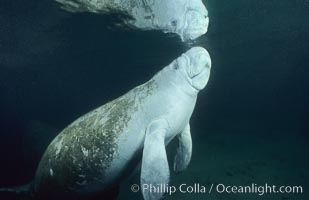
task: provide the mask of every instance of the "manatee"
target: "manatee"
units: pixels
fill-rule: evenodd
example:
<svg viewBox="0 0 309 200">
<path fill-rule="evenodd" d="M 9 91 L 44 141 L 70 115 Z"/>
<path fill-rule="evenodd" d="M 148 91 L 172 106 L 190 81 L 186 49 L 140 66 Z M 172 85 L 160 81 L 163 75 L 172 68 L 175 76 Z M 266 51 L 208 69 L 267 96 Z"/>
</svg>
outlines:
<svg viewBox="0 0 309 200">
<path fill-rule="evenodd" d="M 122 18 L 121 22 L 122 26 L 135 28 L 143 30 L 160 30 L 166 33 L 175 33 L 179 35 L 183 41 L 193 40 L 206 33 L 208 28 L 209 21 L 207 9 L 201 0 L 124 0 L 55 0 L 60 3 L 65 10 L 72 12 L 88 12 L 106 14 L 112 14 L 117 13 L 127 17 Z"/>
<path fill-rule="evenodd" d="M 120 97 L 93 110 L 77 119 L 60 132 L 47 148 L 39 164 L 33 183 L 27 187 L 20 188 L 24 193 L 27 189 L 35 199 L 92 199 L 100 195 L 100 199 L 110 199 L 117 196 L 117 188 L 124 179 L 141 163 L 141 170 L 140 185 L 146 185 L 169 184 L 170 172 L 165 148 L 173 138 L 177 138 L 179 142 L 174 161 L 173 168 L 175 172 L 180 172 L 186 169 L 190 161 L 192 152 L 192 144 L 189 121 L 195 106 L 198 94 L 206 85 L 210 76 L 211 60 L 207 51 L 201 47 L 193 47 L 165 67 L 144 84 L 136 87 Z M 161 192 L 155 193 L 142 189 L 144 200 L 159 200 L 165 195 Z M 6 190 L 15 190 L 7 188 Z"/>
</svg>

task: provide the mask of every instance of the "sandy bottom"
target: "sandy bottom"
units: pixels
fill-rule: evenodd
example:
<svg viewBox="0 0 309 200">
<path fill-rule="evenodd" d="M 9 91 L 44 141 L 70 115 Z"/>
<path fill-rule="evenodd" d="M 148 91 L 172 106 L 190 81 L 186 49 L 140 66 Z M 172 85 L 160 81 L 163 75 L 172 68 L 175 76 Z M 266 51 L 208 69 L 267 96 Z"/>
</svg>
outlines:
<svg viewBox="0 0 309 200">
<path fill-rule="evenodd" d="M 302 136 L 294 134 L 274 134 L 270 135 L 264 134 L 205 134 L 202 138 L 193 137 L 193 155 L 191 163 L 186 171 L 180 174 L 172 175 L 170 185 L 175 186 L 177 191 L 171 195 L 167 195 L 166 199 L 176 200 L 183 199 L 188 199 L 197 200 L 201 199 L 222 200 L 246 200 L 250 199 L 285 200 L 304 200 L 309 199 L 308 193 L 305 191 L 308 187 L 308 153 L 309 148 L 306 141 Z M 135 193 L 130 190 L 132 184 L 139 184 L 139 174 L 137 173 L 122 185 L 119 199 L 143 199 L 140 191 Z M 284 186 L 302 186 L 303 194 L 281 193 L 262 194 L 266 183 L 270 186 L 276 185 L 277 187 Z M 222 193 L 217 192 L 216 188 L 220 184 L 227 186 L 251 186 L 256 183 L 254 189 L 259 190 L 249 194 L 239 192 L 231 194 L 226 192 Z M 192 186 L 196 185 L 197 190 L 190 193 L 188 192 L 184 193 L 179 191 L 179 187 L 182 183 Z M 174 143 L 168 147 L 168 157 L 172 158 L 176 144 Z M 209 195 L 209 189 L 213 183 L 213 189 Z M 201 190 L 203 185 L 206 189 L 206 193 Z M 221 191 L 224 186 L 220 185 L 219 190 Z M 201 189 L 197 188 L 198 183 Z M 187 187 L 182 187 L 185 191 Z M 170 166 L 172 166 L 171 162 L 170 158 Z"/>
</svg>

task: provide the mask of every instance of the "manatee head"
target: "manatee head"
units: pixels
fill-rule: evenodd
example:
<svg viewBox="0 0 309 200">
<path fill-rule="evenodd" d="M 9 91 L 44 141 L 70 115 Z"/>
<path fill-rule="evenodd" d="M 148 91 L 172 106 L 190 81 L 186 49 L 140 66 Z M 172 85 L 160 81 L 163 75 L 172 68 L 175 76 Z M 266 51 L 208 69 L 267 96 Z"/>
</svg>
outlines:
<svg viewBox="0 0 309 200">
<path fill-rule="evenodd" d="M 174 74 L 174 80 L 175 84 L 182 86 L 187 86 L 183 88 L 188 92 L 197 92 L 203 89 L 206 85 L 209 79 L 211 66 L 211 60 L 209 54 L 205 48 L 199 47 L 193 47 L 185 53 L 172 62 L 168 67 L 169 71 Z"/>
<path fill-rule="evenodd" d="M 153 29 L 163 30 L 163 32 L 168 33 L 175 33 L 179 35 L 183 41 L 188 41 L 193 40 L 199 37 L 207 32 L 209 23 L 208 12 L 205 6 L 201 0 L 147 0 L 148 4 L 146 3 L 151 11 L 151 17 L 146 17 L 143 8 L 141 14 L 137 15 L 137 17 L 135 13 L 132 14 L 134 19 L 136 19 L 134 22 L 136 27 L 143 27 L 150 30 Z"/>
<path fill-rule="evenodd" d="M 207 32 L 209 23 L 208 11 L 204 5 L 201 0 L 189 0 L 189 2 L 185 12 L 184 18 L 182 26 L 182 32 L 181 36 L 183 41 L 193 40 L 203 35 Z"/>
</svg>

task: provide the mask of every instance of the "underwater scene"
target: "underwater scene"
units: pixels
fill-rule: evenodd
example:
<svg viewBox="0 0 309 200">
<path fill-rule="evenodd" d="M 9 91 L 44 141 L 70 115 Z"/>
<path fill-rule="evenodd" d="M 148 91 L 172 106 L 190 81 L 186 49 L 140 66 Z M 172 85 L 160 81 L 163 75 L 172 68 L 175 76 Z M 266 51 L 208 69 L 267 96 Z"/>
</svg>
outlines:
<svg viewBox="0 0 309 200">
<path fill-rule="evenodd" d="M 0 200 L 117 200 L 309 200 L 309 63 L 309 0 L 94 0 L 1 0 L 0 5 Z"/>
</svg>

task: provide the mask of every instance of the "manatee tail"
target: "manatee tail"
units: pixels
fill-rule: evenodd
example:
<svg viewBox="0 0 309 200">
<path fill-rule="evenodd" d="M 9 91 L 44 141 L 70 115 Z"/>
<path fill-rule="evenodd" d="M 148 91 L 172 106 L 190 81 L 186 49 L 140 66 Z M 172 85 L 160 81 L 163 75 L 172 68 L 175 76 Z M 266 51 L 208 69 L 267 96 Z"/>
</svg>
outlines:
<svg viewBox="0 0 309 200">
<path fill-rule="evenodd" d="M 3 200 L 28 200 L 32 199 L 32 181 L 31 183 L 19 186 L 14 187 L 10 187 L 0 188 L 0 199 Z"/>
</svg>

